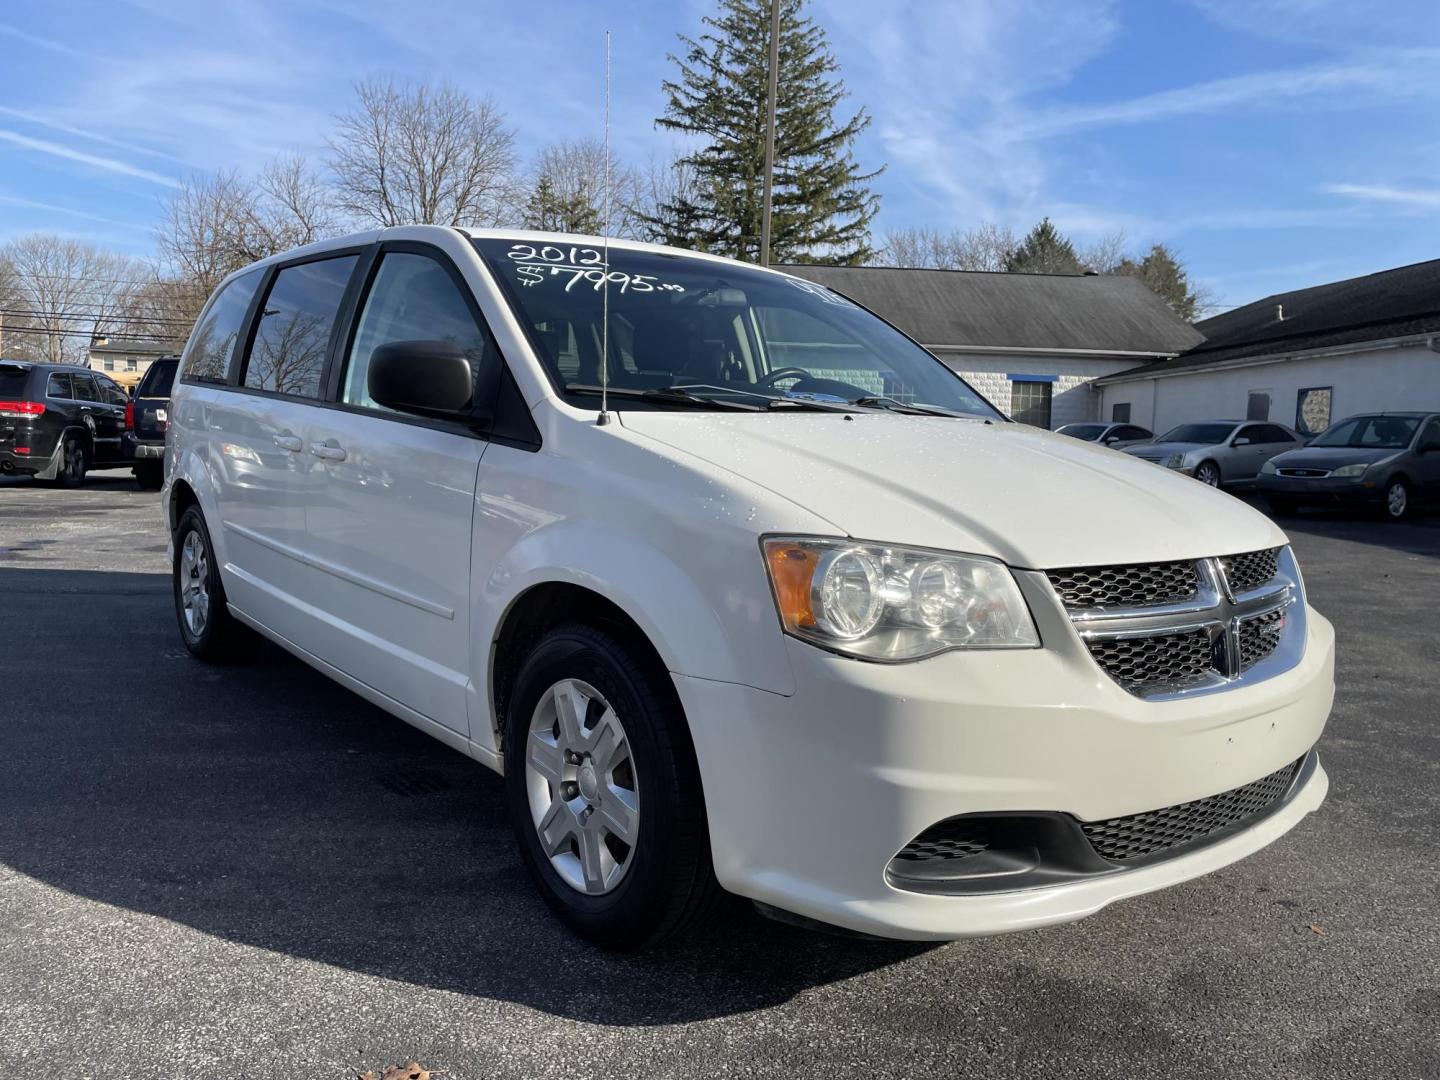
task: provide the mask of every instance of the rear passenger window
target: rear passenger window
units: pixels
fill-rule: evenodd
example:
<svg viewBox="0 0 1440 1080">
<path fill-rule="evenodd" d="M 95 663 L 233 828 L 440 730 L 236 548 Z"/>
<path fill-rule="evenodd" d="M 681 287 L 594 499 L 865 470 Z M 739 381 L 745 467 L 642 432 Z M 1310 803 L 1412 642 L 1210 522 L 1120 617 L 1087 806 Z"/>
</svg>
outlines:
<svg viewBox="0 0 1440 1080">
<path fill-rule="evenodd" d="M 46 393 L 48 397 L 59 399 L 73 399 L 74 396 L 70 373 L 53 373 L 49 376 Z"/>
<path fill-rule="evenodd" d="M 322 369 L 339 307 L 357 257 L 353 255 L 301 264 L 283 269 L 276 276 L 261 309 L 243 380 L 246 387 L 292 396 L 319 398 Z"/>
<path fill-rule="evenodd" d="M 236 342 L 255 291 L 262 277 L 258 269 L 241 275 L 222 287 L 192 335 L 183 363 L 185 378 L 207 382 L 226 382 Z"/>
<path fill-rule="evenodd" d="M 469 356 L 477 387 L 486 384 L 481 373 L 500 361 L 487 332 L 477 321 L 460 288 L 441 263 L 427 256 L 403 252 L 392 252 L 384 255 L 362 310 L 346 372 L 342 399 L 345 403 L 383 410 L 368 394 L 368 373 L 370 360 L 377 346 L 405 341 L 446 341 L 456 345 Z"/>
</svg>

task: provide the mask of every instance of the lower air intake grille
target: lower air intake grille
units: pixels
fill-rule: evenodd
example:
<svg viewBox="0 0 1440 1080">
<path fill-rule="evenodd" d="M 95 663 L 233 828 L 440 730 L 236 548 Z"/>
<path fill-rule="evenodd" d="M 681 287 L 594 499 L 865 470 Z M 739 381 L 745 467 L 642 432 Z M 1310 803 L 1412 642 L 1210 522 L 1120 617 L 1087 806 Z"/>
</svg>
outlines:
<svg viewBox="0 0 1440 1080">
<path fill-rule="evenodd" d="M 1243 672 L 1272 654 L 1279 645 L 1285 621 L 1285 610 L 1277 610 L 1254 618 L 1242 620 L 1239 625 L 1240 668 Z"/>
<path fill-rule="evenodd" d="M 1128 689 L 1146 689 L 1162 684 L 1179 687 L 1207 677 L 1214 664 L 1212 638 L 1206 630 L 1199 629 L 1168 634 L 1116 639 L 1096 639 L 1085 642 L 1090 653 L 1112 678 Z"/>
<path fill-rule="evenodd" d="M 1223 557 L 1219 560 L 1226 579 L 1233 593 L 1237 594 L 1259 588 L 1274 579 L 1278 573 L 1278 548 L 1274 548 Z"/>
<path fill-rule="evenodd" d="M 1081 828 L 1098 854 L 1108 860 L 1119 862 L 1142 857 L 1196 841 L 1262 813 L 1286 794 L 1301 763 L 1296 761 L 1263 778 L 1220 794 L 1157 810 L 1096 822 L 1081 822 Z"/>
<path fill-rule="evenodd" d="M 894 858 L 908 862 L 928 862 L 944 860 L 959 860 L 982 854 L 989 846 L 988 830 L 979 822 L 958 820 L 944 821 L 929 828 L 899 852 Z"/>
</svg>

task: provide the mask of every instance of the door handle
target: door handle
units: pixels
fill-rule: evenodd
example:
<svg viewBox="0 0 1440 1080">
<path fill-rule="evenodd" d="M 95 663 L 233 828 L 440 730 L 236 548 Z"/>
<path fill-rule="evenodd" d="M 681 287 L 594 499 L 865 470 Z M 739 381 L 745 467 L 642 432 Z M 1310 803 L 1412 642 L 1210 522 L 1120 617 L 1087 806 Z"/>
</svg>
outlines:
<svg viewBox="0 0 1440 1080">
<path fill-rule="evenodd" d="M 346 451 L 332 440 L 321 443 L 312 443 L 310 452 L 315 456 L 325 460 L 336 461 L 345 461 L 347 456 Z"/>
<path fill-rule="evenodd" d="M 301 451 L 303 446 L 302 440 L 298 437 L 287 433 L 273 435 L 273 441 L 276 446 L 282 449 L 297 453 Z"/>
</svg>

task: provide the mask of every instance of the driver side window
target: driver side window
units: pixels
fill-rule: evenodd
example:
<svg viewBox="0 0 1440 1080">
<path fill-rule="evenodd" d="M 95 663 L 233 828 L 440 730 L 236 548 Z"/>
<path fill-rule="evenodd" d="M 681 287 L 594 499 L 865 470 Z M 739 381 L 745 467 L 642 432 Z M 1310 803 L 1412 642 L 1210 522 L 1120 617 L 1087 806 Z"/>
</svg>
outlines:
<svg viewBox="0 0 1440 1080">
<path fill-rule="evenodd" d="M 476 319 L 463 293 L 443 264 L 430 256 L 406 252 L 389 252 L 383 255 L 370 287 L 355 334 L 348 361 L 341 398 L 345 403 L 384 412 L 394 412 L 373 401 L 368 392 L 368 375 L 371 357 L 378 346 L 403 341 L 445 341 L 458 346 L 468 356 L 478 386 L 482 384 L 482 373 L 501 362 L 488 333 Z"/>
</svg>

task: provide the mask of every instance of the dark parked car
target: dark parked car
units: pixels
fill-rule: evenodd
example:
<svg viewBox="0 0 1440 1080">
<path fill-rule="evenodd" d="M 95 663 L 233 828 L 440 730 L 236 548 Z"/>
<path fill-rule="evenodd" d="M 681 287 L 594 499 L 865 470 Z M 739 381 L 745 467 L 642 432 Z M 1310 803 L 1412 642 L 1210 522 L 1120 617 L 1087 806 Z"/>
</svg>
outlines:
<svg viewBox="0 0 1440 1080">
<path fill-rule="evenodd" d="M 113 379 L 73 365 L 4 360 L 0 362 L 0 474 L 29 474 L 67 486 L 79 486 L 90 468 L 126 467 L 130 462 L 122 455 L 121 436 L 128 397 Z"/>
<path fill-rule="evenodd" d="M 1262 469 L 1258 485 L 1276 513 L 1289 513 L 1303 505 L 1369 505 L 1382 510 L 1391 519 L 1398 520 L 1407 517 L 1419 501 L 1440 499 L 1440 413 L 1404 412 L 1352 416 L 1336 423 L 1304 447 L 1272 458 Z"/>
<path fill-rule="evenodd" d="M 134 475 L 141 488 L 158 490 L 163 484 L 163 462 L 170 396 L 179 362 L 179 357 L 168 357 L 155 360 L 140 380 L 125 414 L 125 430 L 122 436 L 122 448 L 126 457 L 133 462 Z"/>
<path fill-rule="evenodd" d="M 1152 440 L 1154 436 L 1152 432 L 1144 428 L 1126 423 L 1076 423 L 1063 426 L 1057 429 L 1056 433 L 1114 448 L 1124 447 L 1140 442 Z"/>
</svg>

